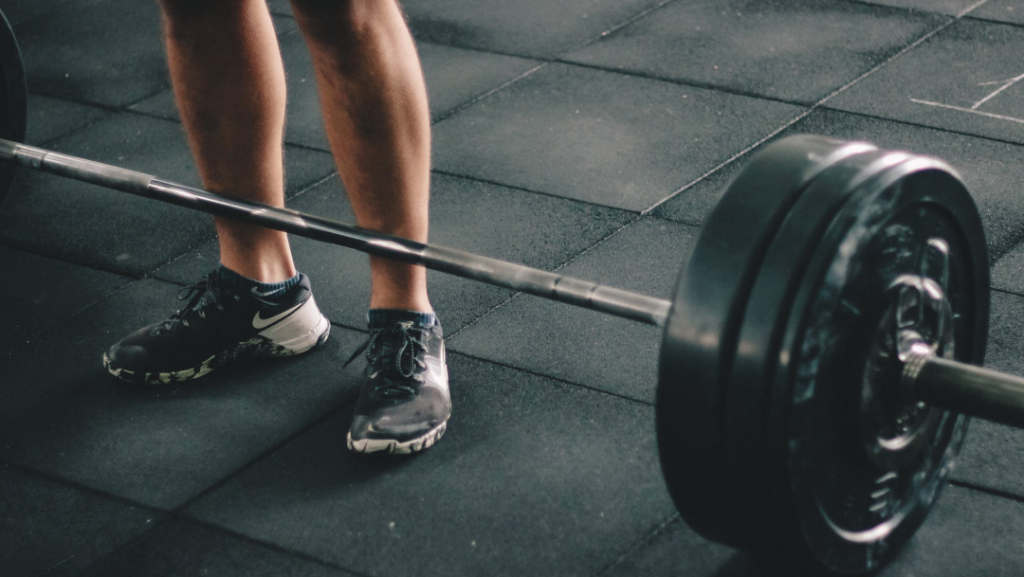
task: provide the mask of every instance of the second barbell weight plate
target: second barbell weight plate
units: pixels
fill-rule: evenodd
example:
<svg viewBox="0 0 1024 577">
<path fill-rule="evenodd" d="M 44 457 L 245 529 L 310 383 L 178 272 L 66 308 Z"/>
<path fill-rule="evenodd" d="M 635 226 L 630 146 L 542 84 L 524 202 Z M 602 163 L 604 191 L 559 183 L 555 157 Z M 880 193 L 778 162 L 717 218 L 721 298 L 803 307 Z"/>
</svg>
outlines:
<svg viewBox="0 0 1024 577">
<path fill-rule="evenodd" d="M 941 343 L 935 353 L 973 364 L 983 363 L 989 311 L 989 267 L 985 237 L 977 207 L 958 177 L 942 161 L 903 153 L 880 156 L 878 163 L 888 166 L 854 187 L 823 233 L 814 240 L 816 249 L 802 277 L 796 298 L 786 312 L 784 336 L 778 350 L 780 361 L 773 374 L 774 412 L 784 423 L 784 437 L 769 441 L 784 449 L 785 463 L 775 463 L 782 492 L 771 500 L 785 504 L 782 518 L 774 527 L 772 544 L 786 553 L 842 574 L 863 574 L 884 566 L 916 532 L 944 486 L 967 429 L 967 417 L 921 405 L 901 387 L 902 363 L 898 361 L 897 324 L 912 324 L 931 345 Z M 802 204 L 814 202 L 810 193 L 794 208 L 791 219 L 795 228 L 813 209 Z M 907 287 L 933 295 L 934 303 L 900 300 Z"/>
</svg>

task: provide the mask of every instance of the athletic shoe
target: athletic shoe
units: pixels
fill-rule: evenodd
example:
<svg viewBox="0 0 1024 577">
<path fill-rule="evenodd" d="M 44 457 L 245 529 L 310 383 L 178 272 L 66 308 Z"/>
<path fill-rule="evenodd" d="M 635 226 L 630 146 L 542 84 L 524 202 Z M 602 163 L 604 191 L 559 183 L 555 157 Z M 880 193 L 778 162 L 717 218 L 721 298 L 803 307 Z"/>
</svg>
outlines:
<svg viewBox="0 0 1024 577">
<path fill-rule="evenodd" d="M 366 349 L 368 362 L 364 375 L 364 382 L 355 410 L 355 416 L 347 437 L 347 445 L 350 450 L 363 453 L 386 451 L 390 453 L 410 453 L 431 447 L 444 434 L 451 409 L 445 353 L 441 326 L 435 322 L 433 326 L 425 327 L 409 322 L 396 322 L 383 329 L 371 330 L 370 339 L 351 356 L 350 362 Z"/>
<path fill-rule="evenodd" d="M 201 377 L 232 361 L 252 357 L 281 357 L 302 354 L 327 340 L 331 324 L 319 310 L 312 296 L 308 278 L 301 274 L 299 282 L 279 294 L 259 293 L 255 288 L 250 291 L 232 291 L 223 286 L 217 270 L 202 280 L 183 289 L 177 298 L 188 303 L 168 319 L 139 329 L 110 348 L 103 356 L 104 367 L 113 375 L 123 380 L 139 384 L 155 384 L 179 382 Z"/>
</svg>

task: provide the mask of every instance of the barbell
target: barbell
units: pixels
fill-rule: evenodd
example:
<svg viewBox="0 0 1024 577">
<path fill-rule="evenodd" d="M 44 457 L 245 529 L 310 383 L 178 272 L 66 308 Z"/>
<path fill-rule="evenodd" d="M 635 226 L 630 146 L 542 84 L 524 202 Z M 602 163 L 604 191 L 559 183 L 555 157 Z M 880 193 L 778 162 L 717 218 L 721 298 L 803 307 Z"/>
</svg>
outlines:
<svg viewBox="0 0 1024 577">
<path fill-rule="evenodd" d="M 809 135 L 787 137 L 765 147 L 742 169 L 709 216 L 681 273 L 671 302 L 459 250 L 407 240 L 296 211 L 218 195 L 142 173 L 24 144 L 27 94 L 22 60 L 13 31 L 0 11 L 0 203 L 11 187 L 16 167 L 29 168 L 410 263 L 664 328 L 655 408 L 657 440 L 665 481 L 682 518 L 703 536 L 735 547 L 784 557 L 816 569 L 849 576 L 871 572 L 886 564 L 914 534 L 941 492 L 966 432 L 969 415 L 1024 428 L 1024 379 L 983 368 L 989 309 L 989 266 L 984 232 L 977 208 L 955 171 L 939 159 Z"/>
</svg>

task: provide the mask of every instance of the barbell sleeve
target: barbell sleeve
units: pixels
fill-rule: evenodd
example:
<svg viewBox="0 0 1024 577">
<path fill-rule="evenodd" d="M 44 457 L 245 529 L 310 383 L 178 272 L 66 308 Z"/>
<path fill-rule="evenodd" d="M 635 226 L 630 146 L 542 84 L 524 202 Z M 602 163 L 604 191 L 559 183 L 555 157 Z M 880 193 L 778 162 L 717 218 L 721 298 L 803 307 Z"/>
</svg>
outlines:
<svg viewBox="0 0 1024 577">
<path fill-rule="evenodd" d="M 930 355 L 913 355 L 907 362 L 903 374 L 904 384 L 910 386 L 912 395 L 930 405 L 1024 429 L 1024 378 L 981 367 Z"/>
<path fill-rule="evenodd" d="M 347 247 L 366 253 L 420 265 L 446 273 L 657 326 L 664 326 L 671 307 L 670 301 L 574 278 L 522 265 L 446 247 L 417 242 L 320 217 L 252 201 L 221 196 L 201 189 L 159 179 L 151 175 L 7 140 L 0 139 L 0 160 L 26 167 L 220 216 L 242 220 L 292 234 Z"/>
</svg>

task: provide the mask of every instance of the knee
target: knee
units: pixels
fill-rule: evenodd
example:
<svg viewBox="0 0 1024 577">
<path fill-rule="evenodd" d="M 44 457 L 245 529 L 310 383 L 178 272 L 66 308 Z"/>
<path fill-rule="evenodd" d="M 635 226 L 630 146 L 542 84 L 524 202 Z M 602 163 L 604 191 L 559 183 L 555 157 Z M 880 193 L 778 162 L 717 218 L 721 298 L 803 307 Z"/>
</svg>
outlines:
<svg viewBox="0 0 1024 577">
<path fill-rule="evenodd" d="M 294 14 L 304 34 L 316 41 L 345 44 L 357 41 L 361 37 L 378 27 L 386 24 L 394 5 L 391 0 L 291 0 Z"/>
</svg>

